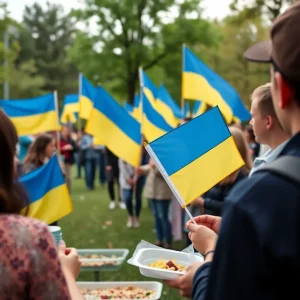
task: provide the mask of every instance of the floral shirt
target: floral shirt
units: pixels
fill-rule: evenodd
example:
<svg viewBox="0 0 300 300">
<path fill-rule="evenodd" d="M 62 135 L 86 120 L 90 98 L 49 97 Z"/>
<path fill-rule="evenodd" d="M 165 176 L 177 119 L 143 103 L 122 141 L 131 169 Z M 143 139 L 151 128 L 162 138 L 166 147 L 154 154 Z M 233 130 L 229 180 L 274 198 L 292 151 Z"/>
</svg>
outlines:
<svg viewBox="0 0 300 300">
<path fill-rule="evenodd" d="M 71 299 L 62 270 L 53 238 L 46 225 L 37 220 L 16 215 L 6 215 L 0 214 L 0 298 L 4 300 L 27 299 L 37 300 Z"/>
</svg>

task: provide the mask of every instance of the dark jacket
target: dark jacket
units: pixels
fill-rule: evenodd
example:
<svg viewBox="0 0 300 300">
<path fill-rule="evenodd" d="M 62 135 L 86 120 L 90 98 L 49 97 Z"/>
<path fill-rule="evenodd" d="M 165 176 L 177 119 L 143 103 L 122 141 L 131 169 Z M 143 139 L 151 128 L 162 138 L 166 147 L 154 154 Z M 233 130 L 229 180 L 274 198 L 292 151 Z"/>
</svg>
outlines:
<svg viewBox="0 0 300 300">
<path fill-rule="evenodd" d="M 248 172 L 247 172 L 243 169 L 241 169 L 235 181 L 235 182 L 229 184 L 223 185 L 219 184 L 215 186 L 211 189 L 203 196 L 204 200 L 204 204 L 205 214 L 216 215 L 214 216 L 219 216 L 221 215 L 224 202 L 225 199 L 234 186 L 242 180 L 247 177 L 248 177 Z"/>
<path fill-rule="evenodd" d="M 299 299 L 300 259 L 300 188 L 298 184 L 276 174 L 266 171 L 255 173 L 248 179 L 237 185 L 231 192 L 226 199 L 222 216 L 222 222 L 213 262 L 204 264 L 197 272 L 194 277 L 193 288 L 193 300 L 268 300 Z M 291 155 L 300 157 L 300 132 L 290 140 L 279 156 Z"/>
<path fill-rule="evenodd" d="M 77 150 L 77 146 L 75 142 L 70 138 L 66 140 L 65 141 L 62 137 L 60 140 L 60 145 L 61 153 L 62 157 L 63 155 L 64 163 L 69 164 L 73 164 L 75 161 L 74 154 Z M 72 145 L 73 149 L 74 150 L 68 150 L 66 151 L 61 149 L 65 146 L 69 144 Z"/>
</svg>

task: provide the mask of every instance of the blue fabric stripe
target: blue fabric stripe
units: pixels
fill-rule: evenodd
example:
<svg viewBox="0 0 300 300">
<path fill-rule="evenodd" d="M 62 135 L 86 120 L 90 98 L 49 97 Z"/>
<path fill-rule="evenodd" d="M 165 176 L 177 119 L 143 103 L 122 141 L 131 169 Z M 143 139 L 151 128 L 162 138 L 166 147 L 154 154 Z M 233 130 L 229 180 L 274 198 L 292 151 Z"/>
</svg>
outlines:
<svg viewBox="0 0 300 300">
<path fill-rule="evenodd" d="M 40 168 L 32 172 L 27 174 L 19 179 L 19 181 L 24 187 L 29 197 L 31 203 L 40 200 L 46 193 L 55 188 L 64 184 L 66 184 L 58 162 L 57 156 L 56 155 L 51 158 L 49 162 Z"/>
<path fill-rule="evenodd" d="M 46 95 L 30 99 L 14 100 L 0 100 L 0 106 L 9 117 L 26 117 L 30 116 L 44 113 L 55 110 L 54 93 Z"/>
<path fill-rule="evenodd" d="M 122 131 L 134 141 L 139 144 L 141 143 L 141 134 L 140 123 L 137 121 L 118 103 L 100 86 L 97 88 L 97 92 L 94 104 L 94 109 L 96 109 L 106 116 L 108 118 Z M 122 147 L 122 145 L 119 146 Z"/>
<path fill-rule="evenodd" d="M 81 94 L 89 99 L 90 99 L 93 103 L 96 95 L 96 88 L 84 77 L 86 76 L 81 75 Z"/>
<path fill-rule="evenodd" d="M 150 143 L 150 145 L 165 169 L 168 175 L 170 176 L 192 162 L 224 141 L 231 136 L 230 132 L 222 116 L 218 107 L 215 107 L 185 124 L 154 141 Z M 199 170 L 199 172 L 207 172 L 211 170 Z M 178 143 L 182 140 L 186 141 L 183 143 Z M 166 153 L 165 149 L 169 149 Z M 175 156 L 177 160 L 173 160 Z"/>
<path fill-rule="evenodd" d="M 171 131 L 173 129 L 165 120 L 162 115 L 157 112 L 152 106 L 144 93 L 143 94 L 143 111 L 149 121 L 157 127 L 167 132 Z"/>
<path fill-rule="evenodd" d="M 63 102 L 64 105 L 76 103 L 78 103 L 79 99 L 79 98 L 78 94 L 69 94 L 71 95 L 66 95 Z"/>
<path fill-rule="evenodd" d="M 251 116 L 250 114 L 244 105 L 240 97 L 234 88 L 225 80 L 211 69 L 205 64 L 191 51 L 185 47 L 184 50 L 184 72 L 190 72 L 198 74 L 203 77 L 209 82 L 210 86 L 219 92 L 225 102 L 229 105 L 232 110 L 234 116 L 238 117 L 241 121 L 245 121 L 249 120 Z"/>
<path fill-rule="evenodd" d="M 154 97 L 155 100 L 157 98 L 158 90 L 156 86 L 154 84 L 150 79 L 147 74 L 143 71 L 142 73 L 143 79 L 142 78 L 143 82 L 143 85 L 144 87 L 149 89 L 152 93 Z"/>
</svg>

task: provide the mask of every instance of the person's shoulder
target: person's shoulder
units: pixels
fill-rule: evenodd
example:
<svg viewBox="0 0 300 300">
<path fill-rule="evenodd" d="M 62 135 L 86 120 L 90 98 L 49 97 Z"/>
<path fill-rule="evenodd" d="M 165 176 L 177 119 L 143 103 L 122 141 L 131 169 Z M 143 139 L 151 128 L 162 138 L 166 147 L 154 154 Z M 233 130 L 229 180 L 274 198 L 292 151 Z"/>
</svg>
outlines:
<svg viewBox="0 0 300 300">
<path fill-rule="evenodd" d="M 233 188 L 227 199 L 229 201 L 239 208 L 246 209 L 252 207 L 260 206 L 261 207 L 271 205 L 275 206 L 278 205 L 286 205 L 286 202 L 282 200 L 287 199 L 291 202 L 299 198 L 300 192 L 300 187 L 296 183 L 292 182 L 285 178 L 277 174 L 266 171 L 267 172 L 260 172 L 254 173 L 251 177 L 241 181 Z"/>
</svg>

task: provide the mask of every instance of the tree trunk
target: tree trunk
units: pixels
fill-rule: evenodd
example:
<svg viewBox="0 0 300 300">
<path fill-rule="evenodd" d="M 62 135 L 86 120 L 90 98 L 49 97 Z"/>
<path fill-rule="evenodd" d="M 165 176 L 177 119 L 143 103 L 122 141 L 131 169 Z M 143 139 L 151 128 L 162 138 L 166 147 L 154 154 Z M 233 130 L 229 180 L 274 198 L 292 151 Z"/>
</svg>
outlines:
<svg viewBox="0 0 300 300">
<path fill-rule="evenodd" d="M 135 93 L 136 89 L 136 85 L 137 85 L 139 80 L 138 75 L 138 70 L 133 73 L 132 73 L 128 76 L 127 83 L 127 100 L 129 104 L 133 104 L 134 100 Z"/>
</svg>

